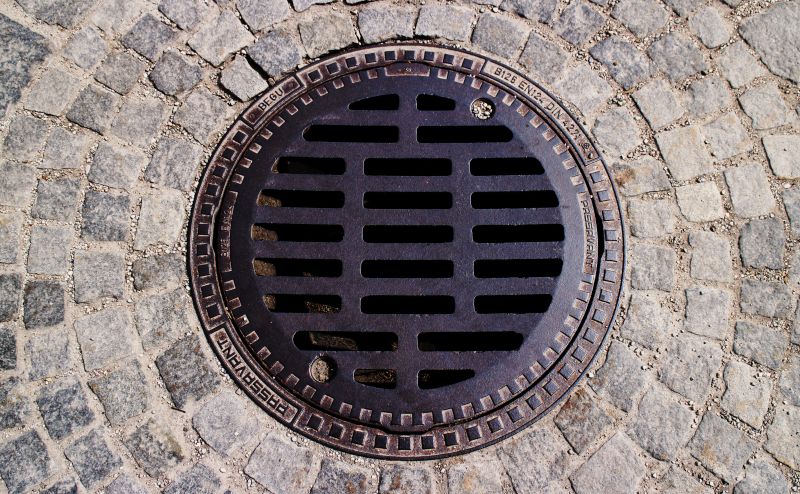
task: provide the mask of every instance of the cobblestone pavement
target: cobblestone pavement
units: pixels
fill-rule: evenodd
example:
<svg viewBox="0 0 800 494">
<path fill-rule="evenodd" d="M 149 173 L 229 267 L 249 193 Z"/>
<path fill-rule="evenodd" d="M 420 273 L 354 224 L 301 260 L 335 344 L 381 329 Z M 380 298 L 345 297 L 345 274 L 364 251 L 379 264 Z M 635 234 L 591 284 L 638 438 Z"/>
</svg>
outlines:
<svg viewBox="0 0 800 494">
<path fill-rule="evenodd" d="M 486 4 L 428 0 L 422 5 L 392 1 L 272 0 L 0 0 L 0 412 L 0 477 L 7 491 L 147 493 L 151 492 L 394 493 L 786 492 L 800 489 L 800 253 L 800 124 L 800 0 L 484 0 Z M 630 266 L 622 312 L 605 353 L 566 403 L 520 435 L 481 452 L 442 461 L 415 463 L 380 462 L 338 454 L 288 432 L 251 404 L 224 373 L 203 338 L 190 301 L 184 261 L 187 216 L 197 175 L 227 123 L 276 77 L 312 58 L 349 45 L 412 37 L 437 39 L 498 57 L 527 72 L 570 103 L 603 148 L 614 169 L 627 212 Z"/>
</svg>

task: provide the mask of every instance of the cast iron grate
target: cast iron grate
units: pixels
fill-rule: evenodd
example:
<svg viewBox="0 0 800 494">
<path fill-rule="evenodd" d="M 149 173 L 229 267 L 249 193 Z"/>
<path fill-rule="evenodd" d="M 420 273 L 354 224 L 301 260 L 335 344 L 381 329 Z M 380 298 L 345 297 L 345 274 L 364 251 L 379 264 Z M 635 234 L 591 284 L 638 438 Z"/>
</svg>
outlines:
<svg viewBox="0 0 800 494">
<path fill-rule="evenodd" d="M 323 443 L 355 453 L 390 458 L 433 458 L 479 448 L 509 435 L 538 418 L 571 388 L 596 354 L 615 314 L 622 276 L 624 247 L 619 207 L 607 170 L 596 150 L 569 113 L 535 84 L 505 66 L 471 53 L 425 45 L 407 44 L 370 47 L 343 53 L 307 67 L 276 85 L 238 119 L 216 150 L 199 187 L 190 233 L 192 280 L 197 307 L 210 341 L 232 375 L 263 408 L 291 427 Z"/>
</svg>

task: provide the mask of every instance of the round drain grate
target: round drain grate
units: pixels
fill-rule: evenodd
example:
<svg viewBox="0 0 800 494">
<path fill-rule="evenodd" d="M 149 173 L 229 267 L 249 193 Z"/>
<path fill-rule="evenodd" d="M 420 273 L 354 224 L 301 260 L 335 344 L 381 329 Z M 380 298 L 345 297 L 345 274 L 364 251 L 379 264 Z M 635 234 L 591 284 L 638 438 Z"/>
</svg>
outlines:
<svg viewBox="0 0 800 494">
<path fill-rule="evenodd" d="M 435 458 L 479 448 L 512 434 L 541 416 L 573 386 L 598 351 L 617 308 L 625 261 L 620 209 L 606 168 L 596 149 L 570 114 L 539 86 L 503 65 L 472 53 L 427 45 L 403 44 L 362 48 L 322 60 L 281 81 L 240 116 L 218 147 L 199 186 L 190 232 L 190 262 L 196 306 L 210 341 L 229 372 L 256 402 L 280 421 L 319 442 L 354 453 L 387 458 Z"/>
</svg>

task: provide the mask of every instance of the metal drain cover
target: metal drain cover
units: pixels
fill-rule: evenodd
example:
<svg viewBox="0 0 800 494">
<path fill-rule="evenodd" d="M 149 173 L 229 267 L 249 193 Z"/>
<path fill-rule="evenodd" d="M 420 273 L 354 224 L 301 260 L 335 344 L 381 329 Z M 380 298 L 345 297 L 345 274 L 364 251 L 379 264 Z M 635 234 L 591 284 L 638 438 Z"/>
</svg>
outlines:
<svg viewBox="0 0 800 494">
<path fill-rule="evenodd" d="M 597 353 L 616 311 L 623 276 L 624 248 L 619 204 L 604 162 L 573 117 L 539 86 L 507 67 L 476 54 L 428 45 L 405 44 L 365 47 L 314 63 L 280 82 L 243 113 L 219 145 L 199 186 L 190 232 L 190 261 L 194 298 L 208 338 L 231 375 L 260 406 L 286 425 L 324 444 L 353 453 L 386 458 L 427 459 L 474 450 L 510 435 L 537 419 L 570 390 Z"/>
</svg>

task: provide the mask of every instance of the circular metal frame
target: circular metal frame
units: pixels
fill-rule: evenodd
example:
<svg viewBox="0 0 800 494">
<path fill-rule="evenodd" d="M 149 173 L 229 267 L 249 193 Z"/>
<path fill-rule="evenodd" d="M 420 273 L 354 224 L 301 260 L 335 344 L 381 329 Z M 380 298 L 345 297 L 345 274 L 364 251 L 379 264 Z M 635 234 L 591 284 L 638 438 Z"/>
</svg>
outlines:
<svg viewBox="0 0 800 494">
<path fill-rule="evenodd" d="M 430 459 L 468 452 L 496 442 L 534 422 L 567 395 L 597 355 L 618 309 L 625 264 L 624 234 L 621 211 L 615 188 L 603 159 L 575 118 L 548 92 L 522 74 L 494 60 L 461 50 L 416 43 L 360 47 L 313 63 L 275 84 L 239 117 L 217 147 L 198 186 L 189 232 L 189 263 L 193 296 L 198 314 L 209 341 L 230 375 L 256 403 L 279 421 L 317 442 L 351 453 L 387 459 Z M 331 398 L 308 385 L 297 388 L 297 376 L 281 374 L 285 365 L 271 357 L 269 349 L 263 345 L 253 352 L 253 345 L 258 338 L 241 303 L 235 283 L 219 275 L 232 270 L 230 234 L 236 194 L 226 193 L 229 184 L 241 184 L 245 177 L 236 171 L 253 163 L 245 154 L 257 152 L 263 142 L 295 112 L 300 98 L 320 97 L 339 87 L 345 77 L 352 81 L 377 71 L 411 76 L 422 66 L 430 77 L 449 78 L 474 87 L 487 101 L 514 109 L 529 125 L 530 131 L 539 133 L 553 148 L 576 192 L 583 222 L 582 255 L 573 261 L 582 263 L 577 293 L 550 345 L 510 382 L 487 394 L 476 407 L 471 403 L 430 414 L 421 413 L 419 417 L 383 417 L 376 423 L 359 419 L 357 411 L 331 408 Z M 404 430 L 386 426 L 406 422 L 415 426 Z"/>
</svg>

